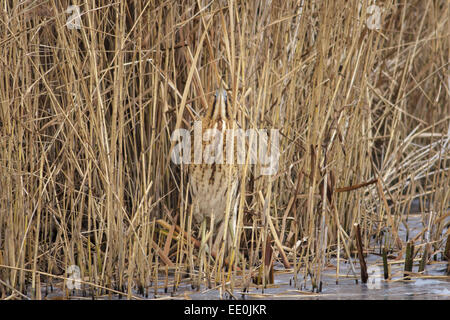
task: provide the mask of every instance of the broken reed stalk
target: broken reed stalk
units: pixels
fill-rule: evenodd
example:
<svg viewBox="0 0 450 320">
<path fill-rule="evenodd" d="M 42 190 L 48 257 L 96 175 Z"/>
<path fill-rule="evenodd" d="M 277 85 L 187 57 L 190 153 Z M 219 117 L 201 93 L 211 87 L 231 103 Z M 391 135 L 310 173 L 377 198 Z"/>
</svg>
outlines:
<svg viewBox="0 0 450 320">
<path fill-rule="evenodd" d="M 388 252 L 387 248 L 383 247 L 382 253 L 383 263 L 384 275 L 384 279 L 388 280 L 390 276 L 389 271 L 389 267 L 388 260 L 387 256 Z"/>
<path fill-rule="evenodd" d="M 356 235 L 356 239 L 358 254 L 360 263 L 361 275 L 361 279 L 362 283 L 367 283 L 368 278 L 367 267 L 364 256 L 364 253 L 362 239 L 361 234 L 360 227 L 358 223 L 355 223 Z"/>
<path fill-rule="evenodd" d="M 337 188 L 333 191 L 341 193 L 342 192 L 347 192 L 355 190 L 372 184 L 377 183 L 378 179 L 372 179 L 372 180 L 359 184 L 354 185 L 345 187 Z"/>
<path fill-rule="evenodd" d="M 270 234 L 268 234 L 266 240 L 265 248 L 264 261 L 264 270 L 265 284 L 272 284 L 274 283 L 274 279 L 273 258 L 273 251 L 271 243 L 272 241 Z"/>
<path fill-rule="evenodd" d="M 428 243 L 426 243 L 424 247 L 422 257 L 420 261 L 419 266 L 418 272 L 423 272 L 428 261 L 429 249 L 430 244 Z"/>
<path fill-rule="evenodd" d="M 411 279 L 409 275 L 412 272 L 414 255 L 414 244 L 410 241 L 407 243 L 405 255 L 404 276 L 405 280 L 409 280 Z"/>
<path fill-rule="evenodd" d="M 158 245 L 154 240 L 151 240 L 151 243 L 153 248 L 165 264 L 171 267 L 175 266 L 174 265 L 170 259 L 168 257 Z"/>
</svg>

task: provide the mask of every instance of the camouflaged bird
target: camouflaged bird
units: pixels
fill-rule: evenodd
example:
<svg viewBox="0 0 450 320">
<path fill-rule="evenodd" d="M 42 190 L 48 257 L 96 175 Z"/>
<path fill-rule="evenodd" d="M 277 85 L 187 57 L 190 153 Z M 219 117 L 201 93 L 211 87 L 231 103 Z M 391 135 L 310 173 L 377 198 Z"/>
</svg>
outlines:
<svg viewBox="0 0 450 320">
<path fill-rule="evenodd" d="M 238 167 L 236 164 L 236 156 L 235 149 L 233 146 L 234 158 L 234 162 L 231 163 L 227 162 L 227 140 L 225 136 L 225 129 L 234 129 L 235 122 L 231 105 L 228 99 L 226 90 L 221 86 L 216 92 L 214 102 L 208 109 L 205 115 L 201 120 L 202 126 L 202 137 L 197 138 L 202 140 L 201 150 L 193 150 L 192 159 L 195 157 L 195 153 L 201 152 L 205 154 L 205 150 L 222 151 L 222 163 L 216 159 L 206 159 L 203 157 L 202 162 L 198 164 L 193 163 L 189 165 L 189 178 L 191 189 L 191 193 L 193 208 L 193 215 L 196 222 L 201 223 L 214 215 L 214 224 L 217 225 L 222 222 L 225 216 L 227 205 L 227 195 L 229 200 L 230 216 L 233 221 L 236 213 L 235 200 L 239 182 Z M 211 135 L 209 137 L 211 141 L 208 140 L 208 130 L 210 134 L 215 129 L 216 134 L 222 135 L 222 144 Z"/>
</svg>

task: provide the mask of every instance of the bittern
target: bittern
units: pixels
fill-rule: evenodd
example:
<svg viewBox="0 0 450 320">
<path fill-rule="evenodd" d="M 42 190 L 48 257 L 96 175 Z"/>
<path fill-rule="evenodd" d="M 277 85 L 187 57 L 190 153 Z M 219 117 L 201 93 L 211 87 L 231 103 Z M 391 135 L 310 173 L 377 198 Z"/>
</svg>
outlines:
<svg viewBox="0 0 450 320">
<path fill-rule="evenodd" d="M 216 151 L 215 156 L 222 152 L 221 159 L 217 156 L 212 162 L 207 159 L 202 159 L 202 163 L 189 165 L 189 177 L 193 209 L 193 216 L 196 222 L 204 227 L 208 219 L 213 219 L 210 223 L 217 227 L 216 240 L 215 248 L 217 245 L 218 241 L 222 237 L 225 223 L 230 222 L 228 230 L 230 230 L 232 235 L 234 234 L 236 211 L 235 200 L 239 182 L 238 166 L 235 162 L 229 163 L 226 160 L 224 155 L 227 151 L 235 153 L 235 148 L 227 148 L 227 139 L 225 139 L 225 131 L 228 129 L 234 129 L 235 121 L 231 104 L 227 96 L 226 90 L 221 86 L 215 93 L 214 101 L 209 107 L 205 115 L 201 120 L 202 126 L 202 137 L 194 137 L 202 140 L 202 149 L 193 152 L 202 152 L 207 148 Z M 225 215 L 228 208 L 229 213 L 229 217 L 228 221 L 224 221 Z M 208 132 L 217 135 L 208 140 Z"/>
</svg>

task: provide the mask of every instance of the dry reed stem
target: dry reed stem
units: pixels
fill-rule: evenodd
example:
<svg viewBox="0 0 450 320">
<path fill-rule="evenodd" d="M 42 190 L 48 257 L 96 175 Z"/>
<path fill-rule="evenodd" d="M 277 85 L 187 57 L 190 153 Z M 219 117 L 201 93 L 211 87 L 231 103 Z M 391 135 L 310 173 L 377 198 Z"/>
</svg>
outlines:
<svg viewBox="0 0 450 320">
<path fill-rule="evenodd" d="M 161 263 L 174 269 L 173 286 L 176 291 L 185 275 L 219 284 L 223 294 L 238 286 L 234 272 L 240 269 L 250 280 L 259 264 L 268 230 L 285 267 L 294 266 L 295 279 L 299 272 L 307 275 L 303 282 L 320 282 L 323 265 L 331 258 L 349 258 L 353 272 L 351 231 L 355 222 L 361 227 L 361 241 L 368 250 L 380 245 L 395 251 L 403 245 L 397 230 L 417 201 L 425 227 L 413 240 L 416 247 L 430 246 L 423 260 L 444 251 L 448 230 L 450 164 L 449 1 L 413 0 L 400 5 L 392 0 L 377 3 L 382 9 L 379 29 L 368 28 L 367 1 L 360 8 L 350 1 L 256 1 L 252 2 L 191 0 L 184 2 L 121 1 L 102 5 L 92 2 L 79 3 L 81 28 L 68 29 L 69 1 L 6 1 L 0 14 L 0 258 L 0 298 L 22 297 L 29 289 L 37 293 L 39 286 L 75 265 L 94 288 L 134 298 L 133 287 L 144 292 L 159 275 Z M 278 171 L 271 177 L 261 175 L 262 163 L 252 164 L 248 155 L 243 166 L 237 216 L 237 226 L 228 273 L 224 272 L 223 249 L 215 258 L 197 259 L 197 226 L 193 224 L 185 168 L 172 163 L 169 156 L 176 143 L 170 139 L 175 128 L 191 129 L 191 123 L 203 114 L 220 80 L 225 82 L 240 129 L 277 129 L 280 135 Z M 167 233 L 154 231 L 161 221 L 166 224 Z"/>
</svg>

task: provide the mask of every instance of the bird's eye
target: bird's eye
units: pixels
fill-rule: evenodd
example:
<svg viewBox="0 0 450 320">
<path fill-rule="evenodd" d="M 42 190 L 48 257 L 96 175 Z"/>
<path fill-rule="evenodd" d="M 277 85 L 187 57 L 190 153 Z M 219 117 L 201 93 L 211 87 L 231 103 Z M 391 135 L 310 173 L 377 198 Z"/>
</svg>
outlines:
<svg viewBox="0 0 450 320">
<path fill-rule="evenodd" d="M 223 89 L 217 89 L 214 95 L 215 100 L 214 98 L 215 102 L 216 101 L 218 96 L 221 95 L 223 96 L 225 104 L 227 101 L 227 92 Z"/>
</svg>

